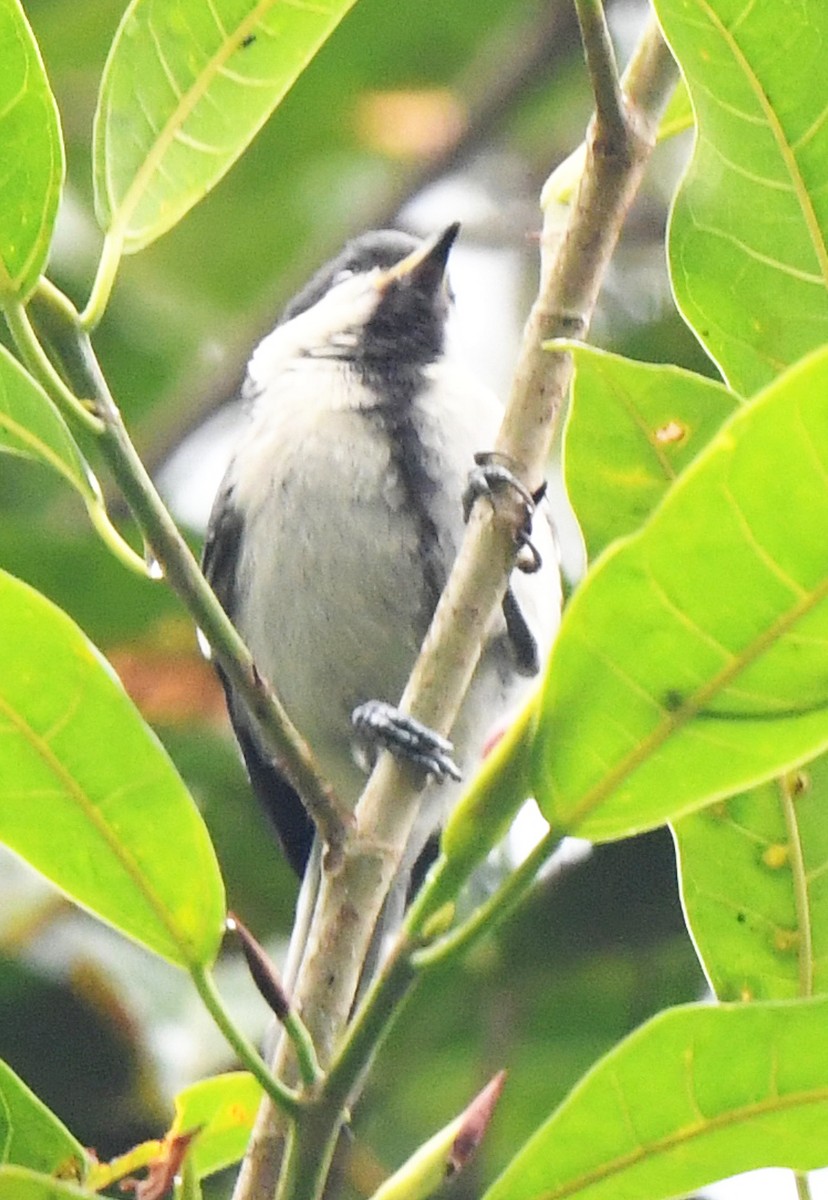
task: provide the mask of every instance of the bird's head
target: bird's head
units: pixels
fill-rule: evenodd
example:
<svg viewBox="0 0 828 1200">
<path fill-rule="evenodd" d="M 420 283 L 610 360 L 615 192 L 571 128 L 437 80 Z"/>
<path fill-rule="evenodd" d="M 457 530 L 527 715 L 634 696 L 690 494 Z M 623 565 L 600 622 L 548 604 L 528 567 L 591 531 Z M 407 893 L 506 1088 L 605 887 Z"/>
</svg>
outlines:
<svg viewBox="0 0 828 1200">
<path fill-rule="evenodd" d="M 350 361 L 367 374 L 382 374 L 425 366 L 442 354 L 451 295 L 445 275 L 449 253 L 460 229 L 457 222 L 425 242 L 392 230 L 367 233 L 348 243 L 339 255 L 319 271 L 288 305 L 278 326 L 259 348 L 263 357 L 292 355 Z"/>
</svg>

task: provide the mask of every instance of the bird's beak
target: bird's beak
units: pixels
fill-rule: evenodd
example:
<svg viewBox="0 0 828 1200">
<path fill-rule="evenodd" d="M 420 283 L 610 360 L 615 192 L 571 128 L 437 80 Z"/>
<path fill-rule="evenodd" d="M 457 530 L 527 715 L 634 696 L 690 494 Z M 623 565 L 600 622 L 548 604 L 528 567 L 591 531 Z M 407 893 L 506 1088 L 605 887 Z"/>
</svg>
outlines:
<svg viewBox="0 0 828 1200">
<path fill-rule="evenodd" d="M 384 292 L 392 283 L 403 280 L 428 292 L 436 294 L 444 277 L 449 254 L 460 228 L 460 222 L 454 222 L 441 233 L 433 237 L 388 270 L 383 272 L 377 282 L 378 291 Z"/>
</svg>

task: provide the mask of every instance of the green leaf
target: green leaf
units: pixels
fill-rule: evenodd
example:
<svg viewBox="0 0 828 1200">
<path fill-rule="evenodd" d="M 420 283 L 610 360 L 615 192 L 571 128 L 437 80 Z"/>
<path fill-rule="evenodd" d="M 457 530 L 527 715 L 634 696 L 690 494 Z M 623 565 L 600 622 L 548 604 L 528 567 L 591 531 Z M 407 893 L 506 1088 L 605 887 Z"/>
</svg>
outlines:
<svg viewBox="0 0 828 1200">
<path fill-rule="evenodd" d="M 569 604 L 549 663 L 533 764 L 534 795 L 553 827 L 597 839 L 614 838 L 652 827 L 778 774 L 819 753 L 828 743 L 828 403 L 828 352 L 821 351 L 793 369 L 730 419 L 707 449 L 690 465 L 640 532 L 612 547 L 592 570 Z"/>
<path fill-rule="evenodd" d="M 87 1163 L 87 1154 L 81 1145 L 58 1119 L 4 1062 L 0 1062 L 0 1093 L 8 1119 L 10 1135 L 5 1161 L 67 1179 L 79 1179 L 83 1177 Z"/>
<path fill-rule="evenodd" d="M 197 1178 L 202 1178 L 235 1163 L 243 1157 L 248 1143 L 263 1091 L 252 1075 L 245 1072 L 232 1072 L 199 1082 L 185 1089 L 176 1097 L 173 1134 L 185 1133 L 201 1126 L 201 1131 L 193 1144 L 188 1156 L 194 1167 Z"/>
<path fill-rule="evenodd" d="M 172 227 L 230 168 L 351 6 L 354 0 L 326 0 L 312 4 L 279 0 L 133 0 L 125 13 L 105 67 L 95 122 L 94 171 L 96 209 L 102 228 L 129 251 L 138 251 Z"/>
<path fill-rule="evenodd" d="M 604 1057 L 528 1142 L 485 1195 L 484 1200 L 557 1200 L 577 1193 L 579 1200 L 654 1200 L 688 1193 L 728 1175 L 773 1165 L 806 1171 L 828 1164 L 824 1131 L 828 1113 L 828 1040 L 824 1035 L 828 1001 L 724 1006 L 689 1006 L 660 1013 Z"/>
<path fill-rule="evenodd" d="M 223 926 L 223 890 L 215 856 L 202 820 L 161 745 L 139 715 L 105 661 L 68 617 L 33 589 L 0 572 L 0 627 L 10 633 L 0 643 L 0 839 L 82 906 L 177 965 L 188 967 L 210 963 L 217 952 Z"/>
<path fill-rule="evenodd" d="M 575 365 L 571 405 L 565 433 L 563 459 L 567 491 L 578 518 L 591 559 L 615 539 L 635 531 L 650 514 L 680 471 L 703 449 L 737 406 L 737 398 L 722 385 L 674 366 L 645 364 L 581 345 L 572 349 Z"/>
<path fill-rule="evenodd" d="M 0 144 L 3 148 L 3 168 L 0 172 L 0 302 L 15 297 L 25 299 L 35 285 L 45 266 L 64 177 L 64 155 L 57 110 L 37 44 L 18 0 L 0 0 L 0 60 L 4 64 L 0 76 Z"/>
<path fill-rule="evenodd" d="M 1 1166 L 0 1171 L 0 1200 L 96 1200 L 95 1194 L 70 1183 L 63 1182 L 20 1166 Z"/>
<path fill-rule="evenodd" d="M 828 9 L 823 0 L 779 0 L 772 4 L 753 4 L 745 0 L 656 0 L 656 9 L 669 44 L 681 66 L 695 109 L 698 131 L 694 153 L 673 208 L 669 233 L 670 270 L 679 307 L 735 391 L 746 395 L 765 385 L 786 367 L 828 340 L 828 188 L 828 122 L 824 121 L 825 94 L 814 82 L 822 78 L 828 31 Z"/>
<path fill-rule="evenodd" d="M 828 887 L 828 824 L 825 820 L 825 802 L 828 791 L 828 758 L 816 759 L 801 776 L 791 776 L 738 796 L 675 824 L 685 914 L 698 952 L 716 995 L 724 999 L 790 998 L 828 992 Z"/>
<path fill-rule="evenodd" d="M 42 388 L 5 348 L 0 345 L 0 450 L 43 462 L 56 471 L 79 492 L 87 504 L 101 504 L 98 486 L 64 420 Z"/>
</svg>

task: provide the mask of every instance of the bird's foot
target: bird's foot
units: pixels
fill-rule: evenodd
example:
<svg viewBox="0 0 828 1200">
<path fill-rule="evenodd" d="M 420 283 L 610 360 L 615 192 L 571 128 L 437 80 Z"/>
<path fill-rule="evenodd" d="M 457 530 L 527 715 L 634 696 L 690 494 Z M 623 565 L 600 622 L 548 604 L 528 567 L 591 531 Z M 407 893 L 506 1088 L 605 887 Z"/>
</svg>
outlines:
<svg viewBox="0 0 828 1200">
<path fill-rule="evenodd" d="M 536 507 L 545 493 L 546 487 L 545 483 L 533 494 L 518 478 L 509 459 L 498 451 L 475 453 L 475 467 L 470 471 L 466 489 L 463 496 L 463 507 L 464 519 L 468 521 L 473 507 L 478 498 L 485 496 L 494 507 L 498 498 L 510 492 L 517 497 L 520 507 L 520 521 L 515 530 L 515 541 L 517 548 L 516 566 L 523 572 L 529 574 L 536 573 L 542 566 L 541 556 L 531 539 L 532 523 Z"/>
<path fill-rule="evenodd" d="M 452 757 L 453 749 L 452 743 L 425 725 L 383 701 L 372 700 L 359 705 L 352 713 L 352 723 L 361 740 L 379 748 L 386 749 L 396 757 L 403 759 L 419 767 L 441 783 L 449 778 L 459 781 L 462 776 Z"/>
</svg>

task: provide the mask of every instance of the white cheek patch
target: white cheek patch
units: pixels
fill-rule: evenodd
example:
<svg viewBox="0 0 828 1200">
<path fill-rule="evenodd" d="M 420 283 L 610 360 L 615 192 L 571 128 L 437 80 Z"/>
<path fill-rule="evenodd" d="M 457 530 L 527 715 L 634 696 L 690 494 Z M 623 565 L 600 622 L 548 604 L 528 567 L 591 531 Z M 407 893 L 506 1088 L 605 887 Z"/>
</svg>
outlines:
<svg viewBox="0 0 828 1200">
<path fill-rule="evenodd" d="M 260 342 L 253 353 L 248 368 L 249 377 L 257 390 L 264 389 L 280 371 L 291 365 L 292 360 L 304 356 L 319 357 L 336 356 L 338 352 L 353 348 L 358 339 L 358 331 L 372 316 L 381 298 L 376 282 L 382 272 L 377 269 L 372 272 L 346 278 L 336 285 L 313 306 L 275 329 Z"/>
</svg>

